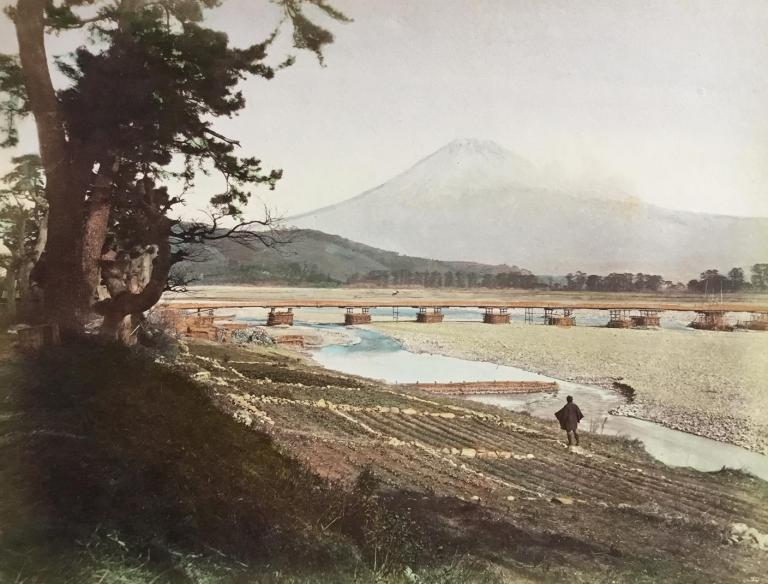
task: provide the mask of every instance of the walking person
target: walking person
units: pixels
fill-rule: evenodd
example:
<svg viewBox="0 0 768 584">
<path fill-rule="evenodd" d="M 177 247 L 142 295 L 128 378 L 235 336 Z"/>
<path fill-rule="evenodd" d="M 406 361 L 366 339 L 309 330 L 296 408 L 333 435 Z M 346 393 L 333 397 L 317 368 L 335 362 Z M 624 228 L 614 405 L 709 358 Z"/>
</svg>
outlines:
<svg viewBox="0 0 768 584">
<path fill-rule="evenodd" d="M 584 416 L 579 408 L 573 401 L 573 396 L 567 396 L 566 401 L 566 405 L 554 414 L 560 424 L 561 428 L 566 431 L 569 448 L 572 444 L 572 439 L 575 439 L 575 445 L 579 446 L 579 437 L 577 431 L 578 425 L 580 421 Z"/>
</svg>

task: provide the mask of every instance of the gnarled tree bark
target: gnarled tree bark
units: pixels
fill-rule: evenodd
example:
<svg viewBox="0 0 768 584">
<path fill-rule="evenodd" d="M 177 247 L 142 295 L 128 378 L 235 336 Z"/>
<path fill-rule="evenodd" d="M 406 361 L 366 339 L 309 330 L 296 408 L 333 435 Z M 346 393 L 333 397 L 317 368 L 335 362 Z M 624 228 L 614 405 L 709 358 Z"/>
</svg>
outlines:
<svg viewBox="0 0 768 584">
<path fill-rule="evenodd" d="M 36 123 L 41 158 L 46 177 L 46 195 L 49 205 L 49 226 L 45 267 L 41 276 L 45 299 L 45 312 L 48 320 L 59 324 L 64 334 L 80 332 L 90 311 L 87 295 L 83 296 L 84 285 L 80 263 L 80 242 L 83 213 L 84 191 L 73 184 L 68 146 L 62 113 L 50 76 L 44 40 L 44 24 L 46 0 L 18 0 L 15 22 L 21 63 L 30 107 Z"/>
</svg>

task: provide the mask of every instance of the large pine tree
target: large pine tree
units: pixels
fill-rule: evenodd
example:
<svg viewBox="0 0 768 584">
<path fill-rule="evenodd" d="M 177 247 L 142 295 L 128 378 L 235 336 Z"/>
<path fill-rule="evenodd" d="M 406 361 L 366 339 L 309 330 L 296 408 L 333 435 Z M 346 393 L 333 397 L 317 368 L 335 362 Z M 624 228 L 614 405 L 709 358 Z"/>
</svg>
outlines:
<svg viewBox="0 0 768 584">
<path fill-rule="evenodd" d="M 249 75 L 271 79 L 278 68 L 292 64 L 292 57 L 276 68 L 264 63 L 274 35 L 244 48 L 231 47 L 225 32 L 204 27 L 203 12 L 219 5 L 221 0 L 19 0 L 7 12 L 16 27 L 20 54 L 0 56 L 0 87 L 6 146 L 17 142 L 15 123 L 20 116 L 33 115 L 37 128 L 49 210 L 49 234 L 41 265 L 36 269 L 44 295 L 46 317 L 71 334 L 79 334 L 95 311 L 104 316 L 103 334 L 123 341 L 131 319 L 156 304 L 165 289 L 172 264 L 184 259 L 187 244 L 224 236 L 264 239 L 254 226 L 271 224 L 269 216 L 257 221 L 243 221 L 242 212 L 254 185 L 273 187 L 281 172 L 263 170 L 258 158 L 237 155 L 238 143 L 214 130 L 216 118 L 237 114 L 246 104 L 236 85 Z M 183 224 L 171 217 L 174 207 L 183 202 L 183 192 L 171 192 L 169 185 L 192 185 L 198 171 L 212 168 L 226 176 L 227 189 L 211 197 L 211 221 L 205 224 Z M 333 40 L 331 33 L 307 18 L 305 7 L 310 4 L 330 18 L 341 22 L 349 19 L 322 0 L 278 0 L 286 21 L 292 25 L 294 47 L 313 51 L 322 62 L 322 48 Z M 45 43 L 49 35 L 75 27 L 87 31 L 92 42 L 56 64 L 71 82 L 62 88 L 53 87 Z M 99 298 L 97 291 L 104 281 L 109 295 Z"/>
</svg>

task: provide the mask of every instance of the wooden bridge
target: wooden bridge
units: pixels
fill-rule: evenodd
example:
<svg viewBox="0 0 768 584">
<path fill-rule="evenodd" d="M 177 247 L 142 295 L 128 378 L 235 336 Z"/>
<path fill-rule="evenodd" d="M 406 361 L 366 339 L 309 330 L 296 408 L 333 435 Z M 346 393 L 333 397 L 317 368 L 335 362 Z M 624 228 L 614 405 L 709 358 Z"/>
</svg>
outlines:
<svg viewBox="0 0 768 584">
<path fill-rule="evenodd" d="M 490 300 L 474 299 L 465 300 L 399 299 L 394 298 L 390 300 L 364 300 L 334 299 L 318 300 L 296 299 L 230 300 L 219 301 L 209 300 L 190 301 L 174 300 L 164 302 L 160 305 L 185 310 L 192 310 L 250 308 L 356 308 L 438 308 L 442 309 L 457 308 L 486 308 L 503 309 L 544 308 L 559 309 L 564 308 L 598 310 L 647 309 L 661 311 L 688 311 L 692 312 L 711 311 L 757 313 L 768 312 L 768 304 L 683 302 L 595 301 L 500 300 Z"/>
<path fill-rule="evenodd" d="M 293 325 L 295 309 L 312 309 L 337 308 L 345 311 L 344 320 L 345 325 L 367 324 L 371 322 L 371 310 L 375 308 L 391 308 L 397 320 L 401 308 L 417 309 L 416 322 L 426 323 L 442 323 L 445 309 L 479 309 L 483 311 L 483 322 L 490 324 L 510 324 L 510 309 L 525 309 L 525 322 L 530 323 L 541 317 L 545 324 L 566 327 L 574 325 L 577 310 L 607 311 L 610 317 L 607 326 L 617 328 L 647 328 L 660 326 L 660 314 L 667 311 L 678 312 L 693 312 L 698 315 L 691 324 L 694 328 L 713 330 L 731 330 L 735 327 L 727 319 L 728 313 L 749 313 L 750 319 L 738 324 L 743 328 L 755 330 L 768 330 L 768 306 L 749 303 L 602 301 L 492 300 L 462 299 L 450 300 L 401 298 L 366 300 L 333 299 L 315 300 L 285 298 L 281 299 L 220 301 L 204 300 L 193 301 L 173 300 L 160 304 L 158 308 L 202 314 L 206 312 L 213 315 L 214 311 L 250 308 L 260 308 L 269 310 L 266 325 Z"/>
</svg>

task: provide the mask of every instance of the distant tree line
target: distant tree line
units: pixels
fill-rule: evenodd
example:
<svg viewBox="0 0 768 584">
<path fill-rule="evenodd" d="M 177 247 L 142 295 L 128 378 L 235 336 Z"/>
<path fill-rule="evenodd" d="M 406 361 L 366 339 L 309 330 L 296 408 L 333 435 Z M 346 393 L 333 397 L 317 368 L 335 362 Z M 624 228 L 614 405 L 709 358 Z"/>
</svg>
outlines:
<svg viewBox="0 0 768 584">
<path fill-rule="evenodd" d="M 545 287 L 534 274 L 523 271 L 514 271 L 495 273 L 486 273 L 455 271 L 413 271 L 402 269 L 393 271 L 383 270 L 374 270 L 364 274 L 353 274 L 347 280 L 347 285 L 370 285 L 382 287 L 416 286 L 430 288 L 505 288 L 532 289 Z"/>
<path fill-rule="evenodd" d="M 242 265 L 239 261 L 229 260 L 227 268 L 199 274 L 195 281 L 203 279 L 207 282 L 267 284 L 297 286 L 335 287 L 340 286 L 366 286 L 383 288 L 416 287 L 429 288 L 555 290 L 626 293 L 631 292 L 682 292 L 714 294 L 740 292 L 768 293 L 768 263 L 753 264 L 748 278 L 743 268 L 735 267 L 723 275 L 716 269 L 707 269 L 686 284 L 669 280 L 658 274 L 634 273 L 611 273 L 607 275 L 588 274 L 582 271 L 575 271 L 562 276 L 538 276 L 526 270 L 516 269 L 498 272 L 415 270 L 406 269 L 386 270 L 373 270 L 363 274 L 357 273 L 350 275 L 345 281 L 331 276 L 316 264 L 307 262 L 287 262 Z"/>
<path fill-rule="evenodd" d="M 671 281 L 665 280 L 661 275 L 640 273 L 611 273 L 606 276 L 592 274 L 588 275 L 580 271 L 566 274 L 564 284 L 553 283 L 549 288 L 553 289 L 561 289 L 577 291 L 632 292 L 657 292 L 663 290 L 671 290 L 677 287 L 684 288 L 681 283 L 676 284 Z"/>
<path fill-rule="evenodd" d="M 692 292 L 717 294 L 721 292 L 730 292 L 749 291 L 761 293 L 768 292 L 768 263 L 759 263 L 753 265 L 750 270 L 750 277 L 747 281 L 744 270 L 738 267 L 734 267 L 726 274 L 722 274 L 716 269 L 709 269 L 701 273 L 699 278 L 690 280 L 687 285 L 688 290 Z"/>
<path fill-rule="evenodd" d="M 316 287 L 337 287 L 343 283 L 333 278 L 329 275 L 320 271 L 316 264 L 296 262 L 290 262 L 273 266 L 266 266 L 255 264 L 242 266 L 235 262 L 231 262 L 226 271 L 201 274 L 193 280 L 197 282 L 203 281 L 207 283 L 220 282 L 219 283 L 277 285 L 298 286 L 302 285 Z"/>
<path fill-rule="evenodd" d="M 534 289 L 609 292 L 660 292 L 667 291 L 701 293 L 709 293 L 749 291 L 761 293 L 768 292 L 768 262 L 751 266 L 750 279 L 746 277 L 744 269 L 735 266 L 724 275 L 716 269 L 704 270 L 698 279 L 692 279 L 686 284 L 669 280 L 658 274 L 634 273 L 611 273 L 607 275 L 588 274 L 581 271 L 572 272 L 563 277 L 538 276 L 525 270 L 494 273 L 451 271 L 372 270 L 364 274 L 355 273 L 347 278 L 346 285 L 363 285 L 381 287 L 415 286 L 429 288 L 463 288 Z"/>
</svg>

